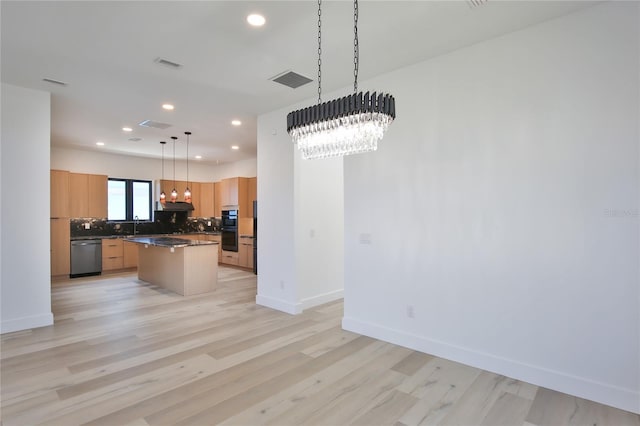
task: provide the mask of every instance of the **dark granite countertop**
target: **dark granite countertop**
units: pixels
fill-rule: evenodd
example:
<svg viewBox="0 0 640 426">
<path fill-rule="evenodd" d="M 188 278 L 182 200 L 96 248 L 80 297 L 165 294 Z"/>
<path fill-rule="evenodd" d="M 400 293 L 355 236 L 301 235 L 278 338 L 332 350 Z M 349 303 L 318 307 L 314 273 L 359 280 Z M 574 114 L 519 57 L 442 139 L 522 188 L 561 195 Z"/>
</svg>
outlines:
<svg viewBox="0 0 640 426">
<path fill-rule="evenodd" d="M 196 246 L 200 246 L 218 244 L 217 242 L 211 241 L 193 240 L 181 238 L 164 236 L 142 237 L 136 236 L 138 237 L 129 237 L 125 240 L 139 244 L 151 245 L 155 246 L 171 248 L 178 248 Z"/>
<path fill-rule="evenodd" d="M 221 235 L 221 232 L 193 232 L 189 233 L 167 234 L 138 234 L 134 237 L 164 237 L 170 236 L 178 238 L 183 235 Z M 81 240 L 107 239 L 113 239 L 120 238 L 127 239 L 135 236 L 131 235 L 111 235 L 99 236 L 91 236 L 71 237 L 70 241 Z"/>
</svg>

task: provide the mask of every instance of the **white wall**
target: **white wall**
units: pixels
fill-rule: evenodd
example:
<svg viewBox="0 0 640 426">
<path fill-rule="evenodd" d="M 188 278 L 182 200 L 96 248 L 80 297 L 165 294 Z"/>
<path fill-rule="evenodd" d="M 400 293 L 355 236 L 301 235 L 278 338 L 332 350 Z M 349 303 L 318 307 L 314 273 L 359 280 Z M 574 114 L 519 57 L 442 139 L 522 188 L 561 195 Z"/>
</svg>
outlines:
<svg viewBox="0 0 640 426">
<path fill-rule="evenodd" d="M 295 267 L 294 196 L 294 179 L 293 160 L 295 153 L 291 142 L 283 143 L 283 135 L 287 135 L 281 110 L 258 117 L 257 144 L 257 163 L 258 167 L 257 190 L 258 207 L 257 236 L 257 257 L 258 277 L 256 303 L 293 314 L 299 312 L 298 296 Z"/>
<path fill-rule="evenodd" d="M 639 6 L 637 2 L 609 2 L 366 81 L 360 86 L 389 90 L 396 98 L 398 116 L 376 153 L 345 158 L 345 307 L 344 328 L 539 385 L 640 413 L 639 141 Z M 371 233 L 371 245 L 359 244 L 360 234 Z M 409 318 L 407 307 L 413 307 L 414 318 Z"/>
<path fill-rule="evenodd" d="M 50 93 L 21 88 L 3 83 L 1 87 L 1 165 L 0 178 L 1 194 L 6 198 L 1 205 L 1 230 L 0 307 L 0 332 L 3 333 L 49 325 L 54 322 L 51 310 L 50 281 L 49 203 L 50 197 L 49 151 L 50 129 Z"/>
<path fill-rule="evenodd" d="M 79 173 L 104 174 L 113 177 L 151 180 L 162 179 L 162 159 L 155 159 L 72 149 L 67 148 L 53 147 L 51 151 L 51 165 L 53 169 L 67 170 Z M 194 181 L 208 182 L 217 181 L 226 178 L 239 176 L 244 177 L 256 177 L 256 159 L 249 159 L 234 163 L 215 165 L 200 163 L 196 160 L 189 162 L 189 180 Z M 168 149 L 165 149 L 165 166 L 164 175 L 165 179 L 173 179 L 173 161 Z M 177 160 L 175 180 L 186 180 L 187 172 L 186 162 Z M 160 144 L 158 148 L 160 153 Z"/>
<path fill-rule="evenodd" d="M 342 159 L 322 160 L 303 160 L 286 131 L 286 114 L 293 109 L 300 107 L 303 103 L 258 117 L 258 196 L 259 203 L 258 222 L 258 288 L 257 303 L 294 314 L 313 306 L 341 298 L 344 285 L 344 200 Z"/>
</svg>

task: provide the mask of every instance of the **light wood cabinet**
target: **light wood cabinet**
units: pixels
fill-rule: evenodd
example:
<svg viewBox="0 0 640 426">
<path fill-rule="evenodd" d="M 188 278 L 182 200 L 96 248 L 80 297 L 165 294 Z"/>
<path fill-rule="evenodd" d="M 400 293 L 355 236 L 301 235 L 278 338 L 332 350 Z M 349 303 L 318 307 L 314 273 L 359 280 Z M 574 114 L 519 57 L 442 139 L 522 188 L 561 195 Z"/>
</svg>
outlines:
<svg viewBox="0 0 640 426">
<path fill-rule="evenodd" d="M 90 174 L 87 175 L 88 183 L 88 217 L 103 218 L 107 218 L 108 214 L 108 176 L 104 175 L 94 175 Z"/>
<path fill-rule="evenodd" d="M 102 239 L 102 270 L 105 271 L 121 269 L 124 267 L 124 259 L 123 242 L 120 238 Z"/>
<path fill-rule="evenodd" d="M 238 265 L 247 268 L 253 268 L 253 238 L 247 237 L 240 237 L 239 242 L 239 258 Z"/>
<path fill-rule="evenodd" d="M 214 183 L 200 183 L 200 203 L 199 209 L 201 217 L 215 217 L 215 187 Z"/>
<path fill-rule="evenodd" d="M 191 216 L 194 217 L 203 217 L 201 209 L 201 183 L 197 182 L 189 182 L 189 186 L 192 196 L 192 203 L 194 207 Z M 187 184 L 185 182 L 185 189 Z M 183 197 L 184 200 L 184 194 Z"/>
<path fill-rule="evenodd" d="M 60 170 L 51 170 L 50 175 L 50 218 L 65 218 L 69 217 L 69 172 Z"/>
<path fill-rule="evenodd" d="M 235 206 L 239 205 L 239 199 L 238 195 L 239 189 L 239 180 L 242 178 L 232 178 L 222 179 L 221 184 L 221 198 L 222 196 L 221 204 L 223 208 L 226 206 Z"/>
<path fill-rule="evenodd" d="M 218 263 L 222 263 L 222 250 L 221 239 L 221 235 L 204 235 L 206 241 L 215 241 L 219 244 L 217 244 L 218 252 Z"/>
<path fill-rule="evenodd" d="M 70 272 L 70 220 L 67 218 L 55 218 L 50 220 L 50 238 L 51 260 L 51 276 L 64 275 L 68 275 Z"/>
<path fill-rule="evenodd" d="M 75 218 L 89 217 L 102 218 L 107 218 L 107 208 L 108 201 L 107 188 L 108 177 L 105 175 L 94 175 L 75 173 L 69 173 L 69 216 Z"/>
<path fill-rule="evenodd" d="M 221 263 L 226 264 L 233 265 L 237 266 L 239 263 L 239 253 L 230 251 L 222 250 L 222 259 Z"/>
<path fill-rule="evenodd" d="M 222 204 L 222 186 L 221 182 L 215 182 L 214 185 L 214 217 L 221 218 Z"/>
<path fill-rule="evenodd" d="M 123 268 L 137 268 L 138 264 L 138 244 L 131 242 L 127 241 L 123 241 Z"/>
<path fill-rule="evenodd" d="M 88 178 L 86 174 L 70 173 L 69 176 L 69 216 L 75 218 L 88 217 L 89 205 L 88 207 L 89 200 L 88 196 L 89 186 Z"/>
<path fill-rule="evenodd" d="M 252 207 L 252 203 L 257 200 L 257 179 L 258 178 L 254 177 L 253 178 L 249 178 L 248 183 L 248 200 L 250 207 Z"/>
</svg>

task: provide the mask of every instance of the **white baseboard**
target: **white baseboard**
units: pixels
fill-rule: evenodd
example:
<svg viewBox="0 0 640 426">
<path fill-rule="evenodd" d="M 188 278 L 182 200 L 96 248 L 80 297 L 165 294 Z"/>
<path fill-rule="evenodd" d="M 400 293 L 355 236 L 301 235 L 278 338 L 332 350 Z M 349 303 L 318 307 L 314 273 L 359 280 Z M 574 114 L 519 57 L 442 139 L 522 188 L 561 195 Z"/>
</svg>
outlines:
<svg viewBox="0 0 640 426">
<path fill-rule="evenodd" d="M 267 307 L 287 313 L 294 315 L 302 313 L 302 307 L 300 303 L 294 304 L 284 300 L 262 295 L 258 294 L 256 297 L 256 304 Z"/>
<path fill-rule="evenodd" d="M 412 334 L 352 318 L 344 317 L 342 323 L 343 329 L 378 339 L 485 370 L 519 380 L 611 406 L 617 408 L 640 414 L 640 390 L 627 389 L 603 383 L 557 371 L 504 358 Z"/>
<path fill-rule="evenodd" d="M 46 313 L 46 314 L 24 317 L 2 321 L 0 324 L 0 334 L 8 333 L 52 325 L 54 321 L 52 313 Z"/>
<path fill-rule="evenodd" d="M 338 289 L 340 290 L 336 290 L 301 300 L 302 309 L 306 309 L 320 305 L 337 300 L 343 298 L 343 289 Z"/>
</svg>

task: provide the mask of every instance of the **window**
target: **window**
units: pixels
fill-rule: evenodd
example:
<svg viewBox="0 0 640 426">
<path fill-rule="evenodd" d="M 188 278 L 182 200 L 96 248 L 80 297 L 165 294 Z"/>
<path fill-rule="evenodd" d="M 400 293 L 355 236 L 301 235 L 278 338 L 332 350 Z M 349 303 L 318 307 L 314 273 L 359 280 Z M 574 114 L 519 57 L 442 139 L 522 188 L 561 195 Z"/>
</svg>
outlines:
<svg viewBox="0 0 640 426">
<path fill-rule="evenodd" d="M 151 181 L 147 181 L 128 179 L 109 178 L 108 183 L 108 220 L 113 221 L 133 221 L 136 217 L 140 220 L 151 220 L 151 208 L 152 204 L 151 189 Z"/>
</svg>

